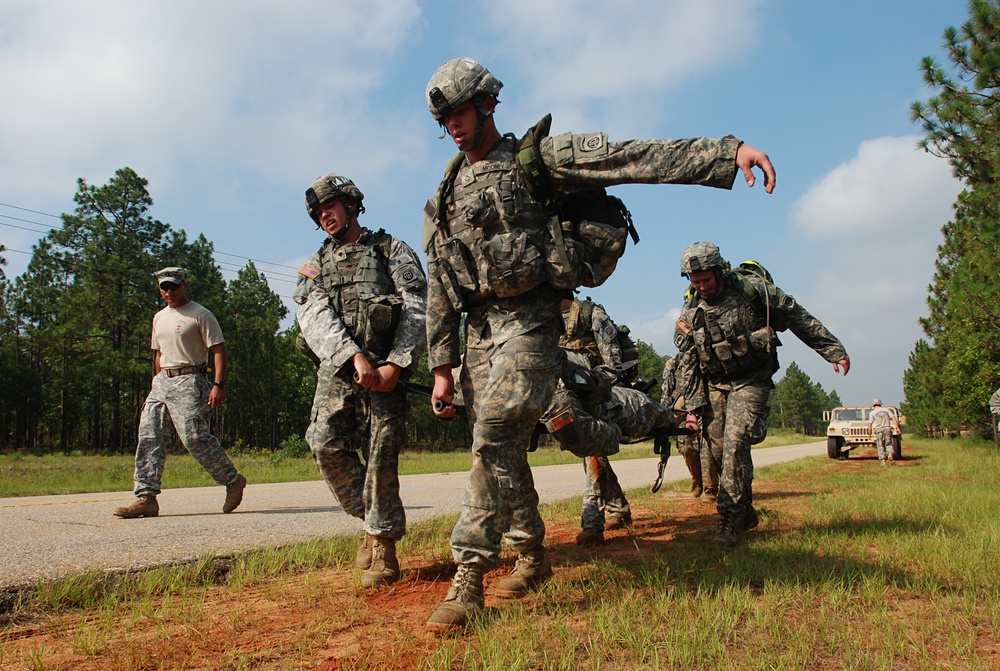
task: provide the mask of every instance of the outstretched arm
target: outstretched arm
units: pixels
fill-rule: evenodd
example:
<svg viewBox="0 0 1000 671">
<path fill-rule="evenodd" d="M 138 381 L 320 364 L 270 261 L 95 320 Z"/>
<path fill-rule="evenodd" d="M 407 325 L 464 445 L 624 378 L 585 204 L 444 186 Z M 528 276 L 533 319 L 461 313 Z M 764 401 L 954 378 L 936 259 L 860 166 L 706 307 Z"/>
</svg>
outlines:
<svg viewBox="0 0 1000 671">
<path fill-rule="evenodd" d="M 742 171 L 748 186 L 753 187 L 755 183 L 755 177 L 752 170 L 755 167 L 761 169 L 764 174 L 765 193 L 772 194 L 776 181 L 776 176 L 774 168 L 767 154 L 747 144 L 741 144 L 737 150 L 736 165 Z"/>
</svg>

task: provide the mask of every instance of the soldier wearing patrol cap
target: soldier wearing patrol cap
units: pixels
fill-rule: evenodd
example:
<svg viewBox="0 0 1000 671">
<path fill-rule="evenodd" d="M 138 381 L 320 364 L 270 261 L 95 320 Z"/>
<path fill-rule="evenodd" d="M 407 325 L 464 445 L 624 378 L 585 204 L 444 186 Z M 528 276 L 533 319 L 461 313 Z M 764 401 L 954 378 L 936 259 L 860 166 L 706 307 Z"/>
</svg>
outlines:
<svg viewBox="0 0 1000 671">
<path fill-rule="evenodd" d="M 395 543 L 405 534 L 405 515 L 399 492 L 398 455 L 406 439 L 406 393 L 398 383 L 414 372 L 425 346 L 426 279 L 416 254 L 409 245 L 381 230 L 374 232 L 359 225 L 358 214 L 365 212 L 362 193 L 350 178 L 331 173 L 316 179 L 304 193 L 308 216 L 328 235 L 319 250 L 302 266 L 293 298 L 298 306 L 296 316 L 305 350 L 318 365 L 316 390 L 306 439 L 322 476 L 346 513 L 364 521 L 365 538 L 356 557 L 365 588 L 394 583 L 400 575 Z M 365 462 L 358 455 L 359 441 Z"/>
<path fill-rule="evenodd" d="M 452 370 L 463 364 L 460 383 L 473 433 L 473 464 L 460 518 L 450 538 L 458 570 L 445 600 L 427 622 L 429 628 L 441 632 L 462 628 L 484 605 L 484 573 L 500 564 L 501 541 L 505 538 L 520 556 L 512 573 L 493 587 L 497 597 L 520 598 L 553 575 L 527 456 L 532 431 L 548 405 L 559 377 L 561 355 L 558 343 L 562 328 L 560 303 L 567 290 L 580 285 L 564 246 L 554 239 L 562 235 L 549 225 L 554 210 L 571 191 L 627 183 L 681 183 L 730 188 L 740 170 L 752 187 L 755 167 L 763 170 L 766 192 L 773 191 L 776 176 L 767 155 L 730 136 L 720 139 L 610 141 L 603 133 L 548 135 L 551 117 L 544 118 L 520 140 L 499 132 L 494 118 L 502 82 L 475 60 L 463 56 L 446 62 L 431 76 L 425 92 L 430 113 L 461 150 L 448 166 L 444 180 L 425 207 L 423 246 L 428 255 L 429 286 L 427 327 L 429 363 L 435 377 L 432 399 L 439 417 L 453 417 L 456 380 Z"/>
<path fill-rule="evenodd" d="M 184 270 L 177 267 L 166 267 L 155 273 L 160 293 L 167 305 L 153 316 L 151 346 L 154 351 L 155 376 L 141 413 L 135 461 L 134 490 L 137 500 L 131 505 L 117 508 L 113 514 L 121 518 L 157 517 L 159 512 L 158 497 L 166 458 L 164 432 L 167 422 L 172 422 L 183 445 L 209 473 L 216 482 L 228 488 L 222 511 L 229 514 L 240 505 L 247 481 L 237 470 L 216 437 L 210 433 L 208 419 L 212 409 L 226 403 L 225 379 L 229 362 L 223 334 L 216 317 L 207 309 L 187 297 L 188 286 Z"/>
<path fill-rule="evenodd" d="M 775 332 L 789 330 L 846 376 L 851 362 L 841 342 L 792 297 L 756 272 L 730 272 L 716 244 L 700 241 L 686 247 L 681 256 L 681 275 L 689 278 L 693 290 L 683 308 L 674 333 L 675 344 L 683 355 L 677 373 L 678 387 L 683 389 L 684 409 L 696 416 L 720 474 L 717 508 L 720 516 L 719 530 L 712 542 L 728 547 L 738 544 L 738 533 L 757 527 L 759 520 L 752 497 L 753 466 L 750 447 L 764 440 L 768 426 L 768 399 L 778 365 L 776 347 L 781 344 Z"/>
</svg>

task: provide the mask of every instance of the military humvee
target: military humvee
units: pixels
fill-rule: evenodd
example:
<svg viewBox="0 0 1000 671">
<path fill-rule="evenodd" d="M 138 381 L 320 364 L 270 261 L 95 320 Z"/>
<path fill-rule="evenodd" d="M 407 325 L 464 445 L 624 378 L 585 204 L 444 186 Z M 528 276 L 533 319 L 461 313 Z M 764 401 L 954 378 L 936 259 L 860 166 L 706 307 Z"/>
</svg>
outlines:
<svg viewBox="0 0 1000 671">
<path fill-rule="evenodd" d="M 874 436 L 869 432 L 870 413 L 874 406 L 849 406 L 836 408 L 824 412 L 824 420 L 829 422 L 827 433 L 827 456 L 832 459 L 849 458 L 849 451 L 861 445 L 874 446 Z M 892 457 L 897 461 L 901 459 L 901 435 L 892 435 Z M 901 427 L 906 425 L 906 417 L 900 414 L 897 408 L 892 406 L 882 406 L 895 414 Z"/>
</svg>

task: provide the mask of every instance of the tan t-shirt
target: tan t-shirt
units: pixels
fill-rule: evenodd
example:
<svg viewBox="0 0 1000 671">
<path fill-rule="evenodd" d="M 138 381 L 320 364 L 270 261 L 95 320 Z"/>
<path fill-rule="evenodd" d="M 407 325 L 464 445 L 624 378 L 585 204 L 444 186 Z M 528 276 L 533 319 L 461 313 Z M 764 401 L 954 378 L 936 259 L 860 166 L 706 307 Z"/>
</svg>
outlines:
<svg viewBox="0 0 1000 671">
<path fill-rule="evenodd" d="M 216 318 L 208 309 L 193 301 L 189 301 L 179 308 L 165 307 L 154 315 L 152 327 L 151 349 L 160 351 L 160 368 L 176 368 L 204 364 L 208 363 L 208 348 L 224 342 L 224 337 L 220 326 Z"/>
</svg>

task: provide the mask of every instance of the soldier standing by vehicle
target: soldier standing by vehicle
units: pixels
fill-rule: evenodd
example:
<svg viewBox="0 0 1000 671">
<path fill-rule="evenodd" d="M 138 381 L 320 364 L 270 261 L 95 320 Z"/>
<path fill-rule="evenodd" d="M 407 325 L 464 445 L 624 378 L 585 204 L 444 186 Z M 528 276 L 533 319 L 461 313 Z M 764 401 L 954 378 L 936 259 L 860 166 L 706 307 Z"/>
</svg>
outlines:
<svg viewBox="0 0 1000 671">
<path fill-rule="evenodd" d="M 520 147 L 513 135 L 500 135 L 493 117 L 502 83 L 473 59 L 459 57 L 440 66 L 427 85 L 427 100 L 431 113 L 462 152 L 450 164 L 444 180 L 425 208 L 424 248 L 428 255 L 429 284 L 427 329 L 430 366 L 435 375 L 432 402 L 451 403 L 456 391 L 452 370 L 463 362 L 461 331 L 464 327 L 464 363 L 460 381 L 473 434 L 473 462 L 462 510 L 450 540 L 458 569 L 446 599 L 427 622 L 437 632 L 460 628 L 483 607 L 483 575 L 499 563 L 503 535 L 520 555 L 513 573 L 494 588 L 498 597 L 519 598 L 552 576 L 551 561 L 544 547 L 544 525 L 537 511 L 538 498 L 527 461 L 530 438 L 555 389 L 560 367 L 561 299 L 575 284 L 560 276 L 546 248 L 555 233 L 549 226 L 551 214 L 530 191 L 518 154 L 533 153 L 536 184 L 548 183 L 556 200 L 576 188 L 629 183 L 685 183 L 730 188 L 739 169 L 752 187 L 754 166 L 764 170 L 766 192 L 774 190 L 775 174 L 767 155 L 733 138 L 610 142 L 604 134 L 545 136 L 541 131 Z M 455 408 L 434 409 L 438 417 L 454 417 Z"/>
<path fill-rule="evenodd" d="M 239 473 L 216 437 L 210 433 L 208 419 L 212 409 L 220 407 L 226 402 L 225 382 L 228 359 L 223 333 L 215 316 L 206 308 L 188 298 L 186 294 L 188 286 L 184 270 L 177 267 L 166 267 L 155 273 L 160 293 L 167 305 L 153 316 L 151 347 L 154 352 L 155 375 L 141 414 L 135 461 L 134 492 L 138 500 L 131 505 L 117 508 L 113 514 L 122 518 L 157 517 L 159 512 L 158 497 L 166 458 L 164 435 L 168 420 L 172 423 L 183 445 L 218 483 L 226 486 L 227 491 L 223 507 L 223 513 L 230 513 L 240 505 L 247 479 Z M 208 355 L 212 355 L 211 378 L 209 374 Z"/>
<path fill-rule="evenodd" d="M 699 242 L 688 246 L 681 255 L 681 275 L 689 279 L 695 292 L 685 303 L 675 330 L 675 344 L 683 354 L 693 348 L 698 357 L 686 357 L 677 378 L 683 382 L 686 409 L 696 415 L 721 474 L 717 508 L 720 516 L 719 531 L 712 542 L 732 547 L 738 543 L 738 533 L 756 527 L 759 522 L 752 495 L 753 468 L 750 447 L 764 440 L 768 425 L 768 397 L 773 386 L 772 376 L 778 369 L 776 347 L 780 345 L 776 332 L 788 329 L 846 376 L 851 362 L 841 342 L 792 297 L 759 275 L 731 273 L 715 243 Z"/>
<path fill-rule="evenodd" d="M 303 265 L 293 298 L 298 306 L 296 317 L 306 346 L 318 364 L 316 392 L 306 438 L 320 473 L 346 513 L 363 520 L 365 537 L 356 558 L 365 588 L 394 583 L 400 576 L 395 544 L 405 534 L 405 514 L 399 493 L 398 456 L 406 438 L 407 393 L 397 383 L 414 371 L 425 345 L 426 280 L 416 253 L 406 244 L 381 230 L 374 232 L 360 226 L 357 216 L 365 211 L 362 192 L 349 178 L 331 173 L 316 180 L 305 192 L 306 209 L 312 219 L 328 236 L 319 250 Z M 357 451 L 359 443 L 366 462 L 362 463 Z"/>
<path fill-rule="evenodd" d="M 691 493 L 694 498 L 701 497 L 702 501 L 708 503 L 717 501 L 719 474 L 706 442 L 698 434 L 677 437 L 677 448 L 685 462 L 692 479 Z M 679 401 L 683 407 L 683 398 L 677 385 L 676 375 L 682 355 L 679 353 L 666 361 L 664 367 L 661 403 L 673 408 Z"/>
<path fill-rule="evenodd" d="M 894 464 L 892 437 L 901 433 L 901 428 L 894 412 L 883 407 L 880 399 L 876 398 L 872 401 L 873 408 L 870 413 L 869 432 L 874 438 L 879 460 L 883 466 Z"/>
<path fill-rule="evenodd" d="M 604 531 L 619 529 L 632 523 L 630 505 L 607 456 L 589 456 L 583 458 L 585 481 L 581 519 L 581 530 L 576 539 L 577 544 L 583 546 L 596 546 L 604 543 Z M 560 339 L 560 347 L 585 356 L 590 368 L 604 365 L 621 370 L 623 362 L 623 353 L 618 337 L 618 328 L 602 306 L 588 299 L 583 301 L 573 298 L 564 298 L 561 304 L 565 333 Z"/>
</svg>

